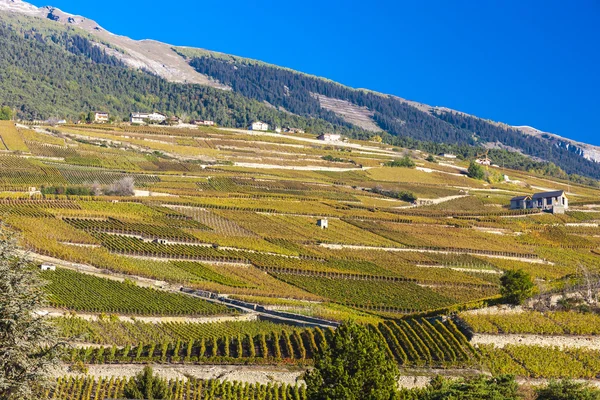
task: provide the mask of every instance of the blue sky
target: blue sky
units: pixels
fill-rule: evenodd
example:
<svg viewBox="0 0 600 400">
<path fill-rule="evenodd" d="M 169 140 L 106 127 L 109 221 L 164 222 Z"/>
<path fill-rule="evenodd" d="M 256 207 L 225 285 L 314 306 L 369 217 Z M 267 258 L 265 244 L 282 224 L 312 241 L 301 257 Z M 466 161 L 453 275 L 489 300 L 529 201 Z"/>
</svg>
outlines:
<svg viewBox="0 0 600 400">
<path fill-rule="evenodd" d="M 597 120 L 600 108 L 600 1 L 596 0 L 460 0 L 456 1 L 346 0 L 282 0 L 177 1 L 105 0 L 101 2 L 74 0 L 32 0 L 38 6 L 51 4 L 65 11 L 91 18 L 110 31 L 137 39 L 150 38 L 174 44 L 199 47 L 257 59 L 332 79 L 353 87 L 367 88 L 434 105 L 446 106 L 482 117 L 518 125 L 528 125 L 575 139 L 600 145 L 600 131 Z"/>
</svg>

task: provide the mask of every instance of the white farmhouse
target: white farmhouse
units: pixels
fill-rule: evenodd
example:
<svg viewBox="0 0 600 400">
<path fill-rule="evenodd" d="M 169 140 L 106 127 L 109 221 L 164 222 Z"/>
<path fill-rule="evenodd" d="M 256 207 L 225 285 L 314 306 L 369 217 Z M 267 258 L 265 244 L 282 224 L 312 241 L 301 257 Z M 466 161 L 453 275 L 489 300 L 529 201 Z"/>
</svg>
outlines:
<svg viewBox="0 0 600 400">
<path fill-rule="evenodd" d="M 40 269 L 43 271 L 56 271 L 56 266 L 52 264 L 45 263 L 40 265 Z"/>
<path fill-rule="evenodd" d="M 317 137 L 317 139 L 322 141 L 329 142 L 339 142 L 341 139 L 341 135 L 337 134 L 326 133 Z"/>
<path fill-rule="evenodd" d="M 265 123 L 260 121 L 256 121 L 251 124 L 248 129 L 254 131 L 268 131 L 269 129 L 269 125 Z"/>
<path fill-rule="evenodd" d="M 97 123 L 108 123 L 109 121 L 109 113 L 105 112 L 94 112 L 94 122 Z"/>
<path fill-rule="evenodd" d="M 135 112 L 131 114 L 130 121 L 133 124 L 144 124 L 148 122 L 153 123 L 161 123 L 165 121 L 167 117 L 160 113 L 155 112 L 151 113 Z"/>
</svg>

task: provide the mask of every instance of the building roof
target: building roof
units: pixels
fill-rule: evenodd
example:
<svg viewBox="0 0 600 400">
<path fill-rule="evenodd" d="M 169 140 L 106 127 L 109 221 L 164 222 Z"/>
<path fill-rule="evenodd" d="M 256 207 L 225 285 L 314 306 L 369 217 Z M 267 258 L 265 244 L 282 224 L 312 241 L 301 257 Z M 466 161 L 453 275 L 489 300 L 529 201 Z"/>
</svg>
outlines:
<svg viewBox="0 0 600 400">
<path fill-rule="evenodd" d="M 532 197 L 534 199 L 548 198 L 559 197 L 563 196 L 565 192 L 562 190 L 558 191 L 544 192 L 534 194 Z"/>
<path fill-rule="evenodd" d="M 524 200 L 531 199 L 531 196 L 527 195 L 523 196 L 517 196 L 512 198 L 511 201 L 520 201 Z"/>
</svg>

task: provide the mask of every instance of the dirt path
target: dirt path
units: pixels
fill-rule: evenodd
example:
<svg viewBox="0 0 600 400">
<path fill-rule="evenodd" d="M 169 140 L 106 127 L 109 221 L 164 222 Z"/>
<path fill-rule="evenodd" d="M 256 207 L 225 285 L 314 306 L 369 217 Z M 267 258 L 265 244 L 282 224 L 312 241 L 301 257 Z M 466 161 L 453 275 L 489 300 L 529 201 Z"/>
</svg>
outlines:
<svg viewBox="0 0 600 400">
<path fill-rule="evenodd" d="M 321 243 L 320 246 L 335 250 L 347 249 L 368 250 L 375 250 L 393 252 L 413 252 L 424 253 L 447 254 L 466 254 L 474 256 L 509 260 L 518 261 L 537 264 L 554 265 L 554 264 L 548 261 L 540 259 L 535 259 L 523 257 L 518 257 L 483 254 L 475 252 L 469 252 L 468 250 L 462 251 L 436 250 L 429 249 L 407 248 L 393 248 L 369 246 L 335 244 L 334 244 Z"/>
<path fill-rule="evenodd" d="M 266 384 L 271 383 L 304 384 L 302 376 L 306 370 L 298 367 L 270 366 L 254 366 L 198 365 L 153 365 L 154 372 L 167 379 L 186 379 L 191 376 L 200 379 L 213 379 Z M 483 371 L 468 369 L 443 370 L 433 369 L 425 369 L 411 370 L 402 370 L 398 382 L 400 387 L 409 389 L 416 388 L 422 388 L 428 385 L 432 378 L 437 375 L 453 378 L 487 374 Z M 130 377 L 135 375 L 143 369 L 144 365 L 140 364 L 121 364 L 119 365 L 90 365 L 88 376 L 93 377 Z M 517 382 L 521 385 L 530 385 L 539 386 L 549 383 L 548 379 L 537 379 L 517 378 Z M 52 376 L 56 377 L 71 376 L 78 376 L 79 374 L 69 373 L 66 366 L 53 370 Z M 573 380 L 577 382 L 584 382 L 596 387 L 600 387 L 600 380 Z"/>
<path fill-rule="evenodd" d="M 232 366 L 224 365 L 174 365 L 153 365 L 154 372 L 162 377 L 169 379 L 185 379 L 191 376 L 200 379 L 217 379 L 231 381 L 266 384 L 275 382 L 293 384 L 300 380 L 304 370 L 296 367 L 287 368 L 282 366 L 248 366 L 236 365 Z M 144 364 L 106 364 L 104 365 L 89 365 L 89 371 L 88 376 L 95 377 L 109 377 L 113 376 L 124 377 L 134 376 L 144 368 Z M 54 371 L 52 375 L 56 377 L 65 376 L 76 376 L 80 374 L 69 373 L 65 366 Z"/>
<path fill-rule="evenodd" d="M 480 268 L 482 269 L 474 268 L 468 268 L 454 267 L 443 265 L 426 265 L 418 264 L 415 266 L 422 268 L 429 268 L 450 269 L 459 272 L 473 272 L 489 274 L 501 275 L 503 273 L 502 272 L 495 270 L 490 269 L 486 269 Z"/>
<path fill-rule="evenodd" d="M 474 346 L 481 344 L 486 345 L 493 344 L 495 347 L 502 348 L 508 345 L 518 345 L 541 346 L 568 348 L 579 348 L 593 350 L 600 350 L 600 336 L 584 336 L 546 335 L 524 334 L 475 334 L 471 341 Z"/>
<path fill-rule="evenodd" d="M 313 166 L 289 166 L 269 164 L 254 163 L 238 162 L 234 162 L 234 166 L 247 168 L 268 169 L 294 170 L 303 171 L 324 171 L 335 172 L 358 171 L 371 169 L 371 167 L 365 167 L 343 168 L 335 167 Z"/>
<path fill-rule="evenodd" d="M 155 324 L 173 322 L 194 323 L 214 323 L 240 321 L 254 321 L 258 319 L 256 312 L 232 316 L 219 316 L 197 317 L 184 317 L 176 316 L 172 317 L 124 315 L 120 314 L 111 314 L 111 317 L 117 317 L 120 321 L 127 322 L 136 322 L 153 323 Z M 69 311 L 51 308 L 44 308 L 37 313 L 51 317 L 74 316 L 81 319 L 89 321 L 95 321 L 99 319 L 99 314 L 77 313 L 73 313 Z"/>
</svg>

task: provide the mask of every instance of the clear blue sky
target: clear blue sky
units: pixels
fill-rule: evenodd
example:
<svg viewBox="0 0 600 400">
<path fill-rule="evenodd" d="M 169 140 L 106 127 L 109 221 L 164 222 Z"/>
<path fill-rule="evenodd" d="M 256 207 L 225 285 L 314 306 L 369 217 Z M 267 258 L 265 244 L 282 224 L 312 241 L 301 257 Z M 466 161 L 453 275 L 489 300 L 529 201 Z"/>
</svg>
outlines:
<svg viewBox="0 0 600 400">
<path fill-rule="evenodd" d="M 51 4 L 65 11 L 91 18 L 110 31 L 137 39 L 150 38 L 174 44 L 199 47 L 257 59 L 332 79 L 353 87 L 367 88 L 434 105 L 446 106 L 482 117 L 518 125 L 530 125 L 540 129 L 600 145 L 600 131 L 597 121 L 600 107 L 600 0 L 455 0 L 374 0 L 368 1 L 344 0 L 240 0 L 218 1 L 184 0 L 169 1 L 115 0 L 92 1 L 70 0 L 32 0 L 38 6 Z"/>
</svg>

